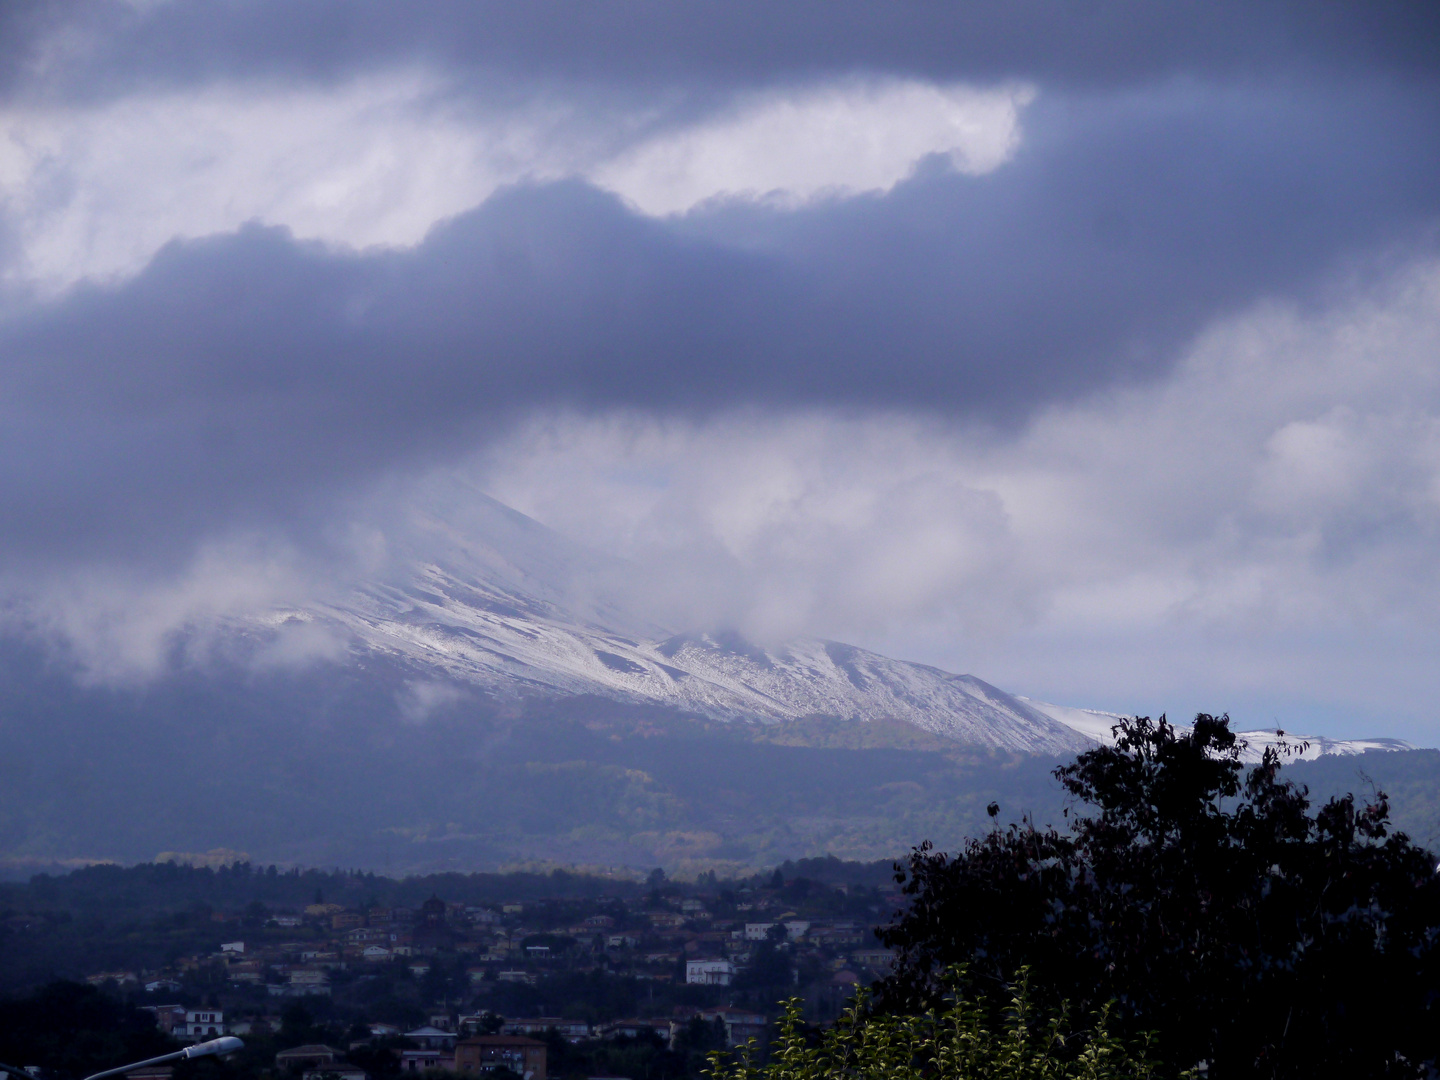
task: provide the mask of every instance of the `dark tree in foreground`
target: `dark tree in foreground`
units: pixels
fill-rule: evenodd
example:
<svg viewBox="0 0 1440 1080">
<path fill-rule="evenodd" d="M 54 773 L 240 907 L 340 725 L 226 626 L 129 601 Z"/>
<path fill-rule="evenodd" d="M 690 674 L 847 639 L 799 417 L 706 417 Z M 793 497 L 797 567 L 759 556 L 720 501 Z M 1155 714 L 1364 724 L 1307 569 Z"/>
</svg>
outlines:
<svg viewBox="0 0 1440 1080">
<path fill-rule="evenodd" d="M 882 1003 L 904 1011 L 933 1002 L 943 970 L 960 962 L 998 994 L 1012 972 L 1028 965 L 1034 991 L 1091 1012 L 1114 1000 L 1116 1023 L 1132 1032 L 1155 1031 L 1158 1053 L 1179 1068 L 1206 1062 L 1209 1077 L 1424 1077 L 1440 1046 L 1440 882 L 1434 857 L 1388 826 L 1385 794 L 1358 808 L 1348 795 L 1312 812 L 1306 790 L 1281 779 L 1281 755 L 1267 749 L 1262 764 L 1246 770 L 1228 720 L 1201 714 L 1189 733 L 1145 717 L 1121 723 L 1117 745 L 1085 753 L 1055 774 L 1069 792 L 1088 805 L 1065 834 L 1024 824 L 994 831 L 951 858 L 923 844 L 897 874 L 911 898 L 911 909 L 883 936 L 899 953 L 895 974 L 882 985 Z"/>
<path fill-rule="evenodd" d="M 0 1061 L 20 1068 L 37 1063 L 46 1069 L 46 1075 L 61 1080 L 72 1080 L 109 1068 L 167 1053 L 181 1048 L 156 1029 L 153 1015 L 114 1000 L 93 987 L 59 981 L 45 987 L 26 999 L 0 1000 Z"/>
</svg>

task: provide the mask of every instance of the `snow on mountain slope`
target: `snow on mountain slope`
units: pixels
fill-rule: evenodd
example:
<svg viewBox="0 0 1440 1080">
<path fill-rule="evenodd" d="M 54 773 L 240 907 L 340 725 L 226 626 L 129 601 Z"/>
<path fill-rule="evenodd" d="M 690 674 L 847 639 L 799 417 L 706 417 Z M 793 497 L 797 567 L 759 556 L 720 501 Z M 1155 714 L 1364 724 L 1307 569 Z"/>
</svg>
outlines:
<svg viewBox="0 0 1440 1080">
<path fill-rule="evenodd" d="M 728 635 L 675 635 L 659 640 L 628 636 L 597 624 L 578 621 L 551 604 L 517 592 L 456 575 L 432 563 L 407 587 L 368 586 L 350 604 L 317 610 L 314 615 L 332 622 L 365 647 L 402 658 L 421 670 L 477 685 L 499 696 L 591 693 L 631 702 L 666 705 L 715 719 L 775 722 L 815 715 L 852 720 L 899 719 L 964 743 L 1004 749 L 1057 754 L 1084 745 L 1069 729 L 979 679 L 894 660 L 849 645 L 804 639 L 765 650 Z"/>
<path fill-rule="evenodd" d="M 1258 763 L 1269 746 L 1282 746 L 1288 749 L 1288 760 L 1310 760 L 1329 755 L 1355 755 L 1370 751 L 1400 751 L 1416 749 L 1412 744 L 1396 739 L 1381 738 L 1373 739 L 1339 740 L 1318 736 L 1262 730 L 1236 732 L 1245 744 L 1240 758 L 1247 763 Z M 1019 701 L 1070 728 L 1090 741 L 1092 745 L 1113 743 L 1112 728 L 1123 718 L 1122 714 L 1054 705 L 1019 696 Z"/>
<path fill-rule="evenodd" d="M 898 719 L 969 745 L 1038 753 L 1066 753 L 1089 744 L 1070 728 L 977 678 L 890 659 L 852 646 L 809 638 L 763 649 L 729 634 L 675 634 L 628 610 L 620 600 L 627 567 L 583 548 L 496 501 L 469 495 L 463 521 L 446 507 L 422 522 L 399 549 L 390 582 L 368 582 L 343 601 L 272 614 L 271 626 L 293 619 L 325 625 L 345 636 L 359 652 L 371 650 L 401 662 L 420 678 L 467 682 L 497 697 L 595 694 L 626 702 L 662 705 L 715 719 L 778 722 L 817 715 L 856 721 Z"/>
<path fill-rule="evenodd" d="M 320 623 L 346 638 L 356 652 L 372 651 L 402 663 L 416 678 L 468 683 L 499 699 L 594 694 L 625 702 L 666 706 L 715 719 L 774 723 L 815 716 L 855 721 L 900 720 L 966 745 L 1060 755 L 1108 742 L 1118 714 L 1060 706 L 1013 696 L 971 676 L 892 659 L 846 644 L 807 638 L 764 649 L 730 634 L 676 634 L 627 606 L 638 570 L 591 550 L 473 489 L 440 486 L 417 494 L 424 512 L 391 542 L 391 570 L 381 579 L 362 585 L 343 601 L 271 614 L 271 627 L 289 620 Z M 1287 736 L 1300 758 L 1413 748 L 1397 740 L 1332 740 L 1321 737 Z M 1245 761 L 1254 761 L 1279 738 L 1272 731 L 1243 732 Z"/>
</svg>

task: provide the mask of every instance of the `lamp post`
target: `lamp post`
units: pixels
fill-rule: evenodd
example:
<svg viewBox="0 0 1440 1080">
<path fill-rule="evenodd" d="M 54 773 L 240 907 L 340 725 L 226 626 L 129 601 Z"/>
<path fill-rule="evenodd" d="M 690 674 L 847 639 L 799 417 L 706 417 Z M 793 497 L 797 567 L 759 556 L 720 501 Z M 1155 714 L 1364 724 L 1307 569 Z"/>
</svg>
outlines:
<svg viewBox="0 0 1440 1080">
<path fill-rule="evenodd" d="M 244 1044 L 241 1039 L 231 1036 L 226 1036 L 189 1046 L 183 1050 L 93 1074 L 84 1080 L 99 1080 L 129 1072 L 136 1069 L 179 1059 L 189 1059 L 204 1056 L 228 1054 L 242 1049 Z"/>
<path fill-rule="evenodd" d="M 244 1044 L 238 1037 L 226 1036 L 191 1046 L 179 1051 L 93 1074 L 84 1080 L 97 1080 L 122 1074 L 136 1069 L 180 1059 L 189 1059 L 204 1056 L 229 1054 L 242 1049 Z M 17 1080 L 31 1080 L 31 1074 L 20 1068 L 0 1063 L 0 1073 L 9 1073 Z"/>
</svg>

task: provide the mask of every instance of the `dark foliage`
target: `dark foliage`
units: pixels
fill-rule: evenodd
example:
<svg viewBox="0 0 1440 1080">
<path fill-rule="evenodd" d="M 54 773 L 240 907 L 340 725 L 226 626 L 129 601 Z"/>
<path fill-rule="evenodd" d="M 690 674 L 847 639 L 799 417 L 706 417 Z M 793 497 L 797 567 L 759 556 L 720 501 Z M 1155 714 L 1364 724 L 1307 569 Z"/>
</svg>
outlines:
<svg viewBox="0 0 1440 1080">
<path fill-rule="evenodd" d="M 156 1029 L 153 1016 L 107 997 L 93 987 L 57 981 L 28 998 L 0 1002 L 0 1061 L 20 1067 L 38 1064 L 59 1080 L 71 1080 L 122 1064 L 166 1054 L 180 1047 Z"/>
<path fill-rule="evenodd" d="M 1434 856 L 1390 828 L 1384 793 L 1360 806 L 1347 794 L 1312 812 L 1307 790 L 1281 778 L 1281 755 L 1272 751 L 1247 774 L 1227 718 L 1201 714 L 1190 732 L 1177 732 L 1163 717 L 1123 722 L 1116 747 L 1092 750 L 1055 773 L 1069 793 L 1092 808 L 1076 814 L 1068 834 L 1024 822 L 971 841 L 953 859 L 923 844 L 897 873 L 912 901 L 909 911 L 883 935 L 900 952 L 896 972 L 882 987 L 885 1006 L 902 1010 L 933 1001 L 945 966 L 961 962 L 998 992 L 1012 972 L 1028 964 L 1035 989 L 1089 1012 L 1115 999 L 1117 1021 L 1132 1031 L 1155 1030 L 1160 1053 L 1180 1068 L 1207 1061 L 1210 1077 L 1404 1077 L 1425 1075 L 1440 1048 L 1440 948 L 1440 885 Z"/>
</svg>

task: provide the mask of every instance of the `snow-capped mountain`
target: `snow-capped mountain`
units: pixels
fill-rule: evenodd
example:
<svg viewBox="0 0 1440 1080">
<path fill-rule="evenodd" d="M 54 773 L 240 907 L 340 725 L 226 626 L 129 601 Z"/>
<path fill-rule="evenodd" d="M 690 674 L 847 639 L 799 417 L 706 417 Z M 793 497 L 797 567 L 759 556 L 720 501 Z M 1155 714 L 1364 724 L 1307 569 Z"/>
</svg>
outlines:
<svg viewBox="0 0 1440 1080">
<path fill-rule="evenodd" d="M 816 716 L 855 721 L 901 720 L 963 744 L 1052 755 L 1082 749 L 1089 742 L 1068 727 L 978 678 L 891 659 L 841 642 L 806 639 L 762 649 L 731 634 L 686 634 L 653 624 L 617 600 L 627 570 L 493 500 L 468 494 L 464 521 L 458 521 L 450 508 L 428 520 L 396 562 L 403 572 L 363 586 L 341 601 L 272 613 L 272 627 L 295 621 L 318 624 L 344 636 L 353 651 L 377 653 L 415 673 L 415 679 L 467 683 L 496 698 L 592 694 L 626 702 L 666 706 L 714 719 L 777 722 Z"/>
<path fill-rule="evenodd" d="M 1039 753 L 1059 753 L 1080 748 L 1086 741 L 1064 725 L 977 678 L 895 660 L 842 643 L 809 639 L 766 650 L 725 634 L 674 635 L 657 639 L 638 638 L 574 618 L 530 597 L 463 577 L 431 563 L 406 587 L 372 585 L 358 592 L 351 604 L 320 609 L 310 614 L 339 626 L 361 647 L 404 660 L 416 670 L 474 685 L 498 696 L 595 694 L 623 701 L 667 706 L 714 719 L 777 722 L 815 715 L 849 720 L 898 719 L 966 744 Z"/>
<path fill-rule="evenodd" d="M 1326 737 L 1268 730 L 1250 730 L 1235 733 L 1244 743 L 1240 756 L 1242 761 L 1253 764 L 1260 761 L 1265 750 L 1272 746 L 1281 747 L 1287 760 L 1310 760 L 1329 755 L 1355 755 L 1371 751 L 1400 751 L 1416 749 L 1413 745 L 1402 740 L 1385 738 L 1338 740 Z M 1019 701 L 1070 728 L 1095 745 L 1114 743 L 1112 729 L 1124 716 L 1116 713 L 1055 705 L 1018 696 Z"/>
<path fill-rule="evenodd" d="M 850 721 L 899 720 L 966 745 L 1030 753 L 1067 754 L 1110 741 L 1117 714 L 1049 704 L 1009 694 L 975 677 L 892 659 L 848 644 L 809 638 L 763 648 L 728 633 L 678 633 L 636 612 L 624 600 L 634 589 L 637 569 L 574 543 L 530 518 L 472 489 L 430 492 L 431 511 L 395 544 L 390 571 L 337 601 L 274 612 L 265 620 L 273 629 L 292 622 L 312 623 L 344 638 L 353 652 L 380 656 L 399 664 L 422 690 L 436 682 L 463 683 L 498 699 L 597 695 L 622 702 L 664 706 L 717 720 L 774 723 L 816 716 Z M 1397 739 L 1347 740 L 1287 735 L 1293 754 L 1301 758 L 1413 748 Z M 1279 741 L 1275 732 L 1244 732 L 1246 760 L 1258 761 L 1264 748 Z"/>
</svg>

